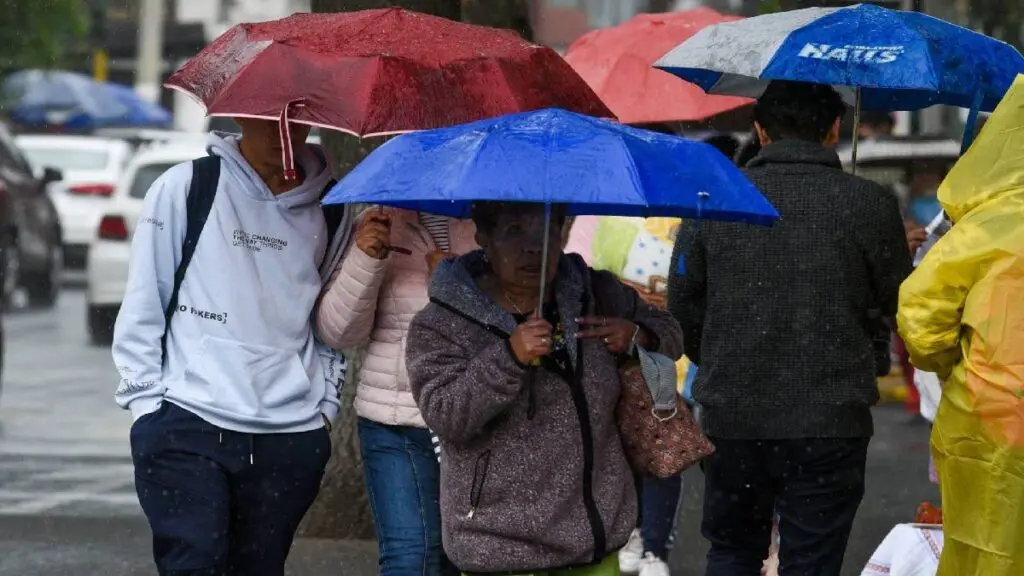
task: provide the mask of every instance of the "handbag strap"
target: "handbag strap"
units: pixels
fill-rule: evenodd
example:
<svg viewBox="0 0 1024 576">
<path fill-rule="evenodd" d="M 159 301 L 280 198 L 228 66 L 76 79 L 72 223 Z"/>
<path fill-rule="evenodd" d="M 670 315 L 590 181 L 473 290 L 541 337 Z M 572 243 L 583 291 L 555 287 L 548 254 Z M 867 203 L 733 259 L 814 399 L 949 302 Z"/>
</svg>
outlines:
<svg viewBox="0 0 1024 576">
<path fill-rule="evenodd" d="M 663 354 L 648 351 L 636 345 L 636 349 L 645 383 L 651 396 L 654 411 L 674 411 L 677 406 L 678 389 L 677 382 L 678 375 L 674 361 Z M 590 296 L 595 305 L 595 311 L 602 316 L 617 316 L 604 300 L 601 290 L 595 290 L 591 281 Z M 638 292 L 634 298 L 641 299 Z M 636 301 L 632 310 L 636 311 Z"/>
<path fill-rule="evenodd" d="M 662 354 L 650 352 L 638 347 L 637 349 L 644 378 L 653 401 L 653 410 L 658 411 L 670 411 L 676 409 L 678 400 L 677 373 L 674 361 Z"/>
</svg>

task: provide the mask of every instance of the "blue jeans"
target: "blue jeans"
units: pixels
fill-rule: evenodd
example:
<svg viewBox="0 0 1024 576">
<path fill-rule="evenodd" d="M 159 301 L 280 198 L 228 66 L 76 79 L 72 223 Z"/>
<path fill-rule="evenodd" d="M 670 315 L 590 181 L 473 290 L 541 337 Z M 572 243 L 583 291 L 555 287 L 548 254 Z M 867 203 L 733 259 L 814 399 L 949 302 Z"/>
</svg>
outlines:
<svg viewBox="0 0 1024 576">
<path fill-rule="evenodd" d="M 457 573 L 444 556 L 442 545 L 439 500 L 440 470 L 428 430 L 411 427 L 388 426 L 360 417 L 358 427 L 365 478 L 378 538 L 380 576 L 444 576 Z"/>
<path fill-rule="evenodd" d="M 152 529 L 154 559 L 160 576 L 282 576 L 295 531 L 316 496 L 331 450 L 329 434 L 323 428 L 307 432 L 272 434 L 243 434 L 220 429 L 166 400 L 158 411 L 143 416 L 134 423 L 130 433 L 137 494 Z"/>
<path fill-rule="evenodd" d="M 661 478 L 646 476 L 637 479 L 638 495 L 640 506 L 640 529 L 645 553 L 650 552 L 662 560 L 666 560 L 673 546 L 676 530 L 676 522 L 682 498 L 682 474 L 668 478 Z"/>
</svg>

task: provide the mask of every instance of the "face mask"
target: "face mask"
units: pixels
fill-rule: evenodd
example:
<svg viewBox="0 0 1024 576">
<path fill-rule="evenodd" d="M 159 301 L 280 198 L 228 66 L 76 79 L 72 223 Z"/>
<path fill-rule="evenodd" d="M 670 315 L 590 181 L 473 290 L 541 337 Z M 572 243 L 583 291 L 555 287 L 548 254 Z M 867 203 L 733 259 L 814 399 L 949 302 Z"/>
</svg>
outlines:
<svg viewBox="0 0 1024 576">
<path fill-rule="evenodd" d="M 942 207 L 937 198 L 933 196 L 927 197 L 917 197 L 911 200 L 908 207 L 908 211 L 911 217 L 921 226 L 926 226 L 942 211 Z"/>
</svg>

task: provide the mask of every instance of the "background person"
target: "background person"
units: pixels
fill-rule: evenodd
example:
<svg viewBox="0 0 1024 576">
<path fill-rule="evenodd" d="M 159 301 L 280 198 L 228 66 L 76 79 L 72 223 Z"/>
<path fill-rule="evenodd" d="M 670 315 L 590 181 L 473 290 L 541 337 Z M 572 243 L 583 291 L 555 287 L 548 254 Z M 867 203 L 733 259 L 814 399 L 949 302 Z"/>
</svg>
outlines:
<svg viewBox="0 0 1024 576">
<path fill-rule="evenodd" d="M 1024 573 L 1024 488 L 1024 346 L 1024 208 L 1024 173 L 1019 162 L 1024 145 L 1024 83 L 1018 79 L 965 155 L 957 162 L 939 188 L 938 197 L 953 226 L 930 250 L 901 289 L 898 326 L 915 367 L 937 374 L 943 386 L 931 438 L 941 493 L 944 543 L 938 572 L 940 576 L 1010 576 Z"/>
<path fill-rule="evenodd" d="M 757 574 L 761 569 L 771 536 L 773 511 L 779 515 L 781 574 L 839 575 L 851 527 L 863 494 L 868 441 L 874 430 L 870 408 L 878 399 L 868 308 L 873 302 L 887 317 L 895 314 L 898 286 L 910 271 L 911 260 L 896 198 L 880 185 L 845 173 L 834 149 L 845 108 L 839 95 L 829 86 L 773 81 L 755 105 L 755 128 L 763 148 L 747 165 L 747 174 L 783 217 L 771 227 L 704 221 L 691 233 L 679 232 L 671 270 L 680 256 L 685 260 L 685 273 L 670 277 L 668 307 L 682 325 L 687 355 L 701 368 L 693 387 L 704 430 L 716 447 L 716 453 L 703 462 L 706 482 L 702 531 L 711 544 L 707 568 L 708 576 Z"/>
</svg>

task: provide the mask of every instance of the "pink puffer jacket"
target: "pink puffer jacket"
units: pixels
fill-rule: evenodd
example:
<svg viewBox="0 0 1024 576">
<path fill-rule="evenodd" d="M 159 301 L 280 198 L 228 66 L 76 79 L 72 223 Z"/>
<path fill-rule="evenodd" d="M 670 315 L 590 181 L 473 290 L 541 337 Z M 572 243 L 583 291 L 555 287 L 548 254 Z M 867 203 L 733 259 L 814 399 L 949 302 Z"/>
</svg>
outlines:
<svg viewBox="0 0 1024 576">
<path fill-rule="evenodd" d="M 359 416 L 387 425 L 426 427 L 410 391 L 405 362 L 406 339 L 410 321 L 428 302 L 428 267 L 425 255 L 436 250 L 434 242 L 414 211 L 387 209 L 392 217 L 391 245 L 409 249 L 413 254 L 406 255 L 393 252 L 384 260 L 373 259 L 351 243 L 347 253 L 325 288 L 317 313 L 317 329 L 324 342 L 337 349 L 347 349 L 367 345 L 365 356 L 356 379 L 355 408 Z M 471 221 L 451 219 L 449 226 L 451 252 L 461 255 L 476 249 L 475 227 Z"/>
</svg>

